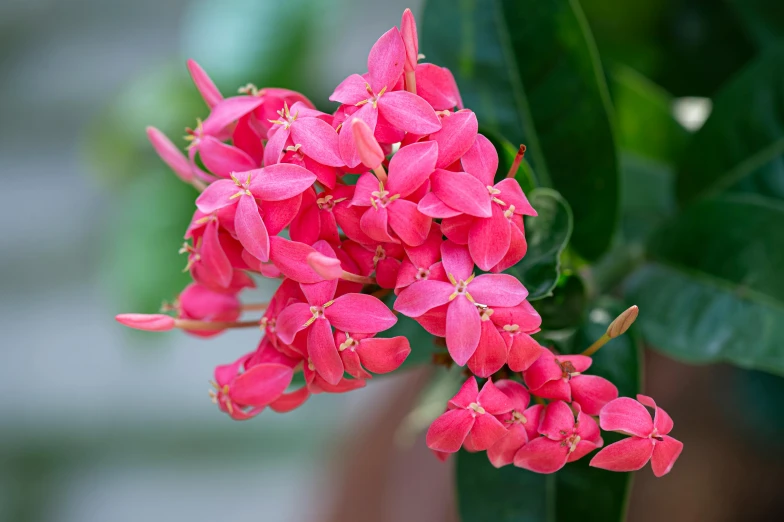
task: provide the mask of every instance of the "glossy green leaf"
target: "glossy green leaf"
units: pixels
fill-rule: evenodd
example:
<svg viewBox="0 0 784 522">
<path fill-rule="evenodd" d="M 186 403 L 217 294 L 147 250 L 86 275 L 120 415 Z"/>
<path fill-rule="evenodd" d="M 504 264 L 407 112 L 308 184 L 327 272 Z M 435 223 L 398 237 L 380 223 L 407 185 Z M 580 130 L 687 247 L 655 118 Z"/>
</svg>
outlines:
<svg viewBox="0 0 784 522">
<path fill-rule="evenodd" d="M 631 473 L 615 473 L 588 467 L 591 455 L 565 467 L 554 475 L 540 475 L 511 466 L 495 469 L 489 462 L 485 453 L 468 453 L 462 450 L 457 457 L 457 484 L 460 515 L 463 522 L 543 522 L 580 520 L 586 522 L 620 522 L 624 520 L 631 482 Z M 611 379 L 619 388 L 621 395 L 633 396 L 640 391 L 640 366 L 642 361 L 638 336 L 633 327 L 626 335 L 612 340 L 599 351 L 589 372 Z M 581 351 L 604 332 L 612 319 L 625 308 L 615 300 L 602 299 L 588 310 L 585 323 L 569 341 L 566 351 L 575 353 Z M 619 438 L 614 434 L 605 434 L 606 445 Z"/>
<path fill-rule="evenodd" d="M 629 153 L 624 153 L 621 157 L 621 165 L 623 185 L 622 198 L 621 229 L 624 238 L 628 241 L 643 241 L 661 221 L 670 216 L 675 210 L 675 205 L 673 193 L 674 174 L 673 169 L 666 164 Z"/>
<path fill-rule="evenodd" d="M 746 30 L 749 37 L 756 43 L 759 48 L 764 48 L 781 42 L 784 38 L 784 3 L 779 0 L 730 0 L 730 5 L 737 13 Z"/>
<path fill-rule="evenodd" d="M 571 204 L 575 217 L 573 245 L 579 254 L 588 259 L 598 258 L 609 246 L 615 229 L 618 207 L 618 168 L 610 115 L 610 104 L 604 77 L 587 24 L 576 0 L 481 0 L 477 1 L 427 0 L 423 15 L 420 48 L 429 61 L 449 67 L 455 75 L 466 106 L 475 110 L 482 125 L 494 129 L 514 144 L 525 143 L 529 149 L 527 155 L 540 183 L 557 189 Z"/>
<path fill-rule="evenodd" d="M 727 361 L 743 367 L 784 373 L 784 283 L 784 235 L 781 228 L 784 221 L 784 205 L 758 196 L 750 195 L 726 195 L 717 199 L 703 201 L 690 207 L 681 215 L 662 226 L 651 239 L 648 250 L 652 262 L 629 279 L 626 292 L 629 301 L 638 304 L 641 310 L 639 321 L 646 341 L 672 357 L 698 363 Z"/>
<path fill-rule="evenodd" d="M 686 202 L 729 190 L 754 193 L 784 199 L 784 46 L 779 46 L 764 53 L 730 82 L 714 99 L 713 111 L 703 127 L 696 134 L 685 152 L 678 174 L 676 188 L 679 201 Z"/>
<path fill-rule="evenodd" d="M 679 157 L 689 137 L 689 132 L 673 117 L 672 96 L 663 89 L 629 67 L 618 66 L 612 70 L 610 86 L 616 116 L 618 143 L 620 149 L 651 160 L 655 160 L 667 164 L 674 163 Z"/>
<path fill-rule="evenodd" d="M 525 229 L 528 248 L 526 255 L 519 263 L 506 271 L 519 279 L 529 291 L 529 300 L 536 300 L 551 295 L 560 275 L 560 261 L 561 255 L 571 236 L 573 219 L 569 205 L 560 194 L 550 189 L 541 188 L 529 193 L 529 200 L 539 216 L 525 218 Z"/>
<path fill-rule="evenodd" d="M 582 323 L 588 299 L 584 282 L 579 276 L 573 273 L 562 274 L 550 295 L 543 299 L 534 301 L 533 305 L 542 318 L 543 327 L 548 330 L 560 330 L 575 327 Z"/>
</svg>

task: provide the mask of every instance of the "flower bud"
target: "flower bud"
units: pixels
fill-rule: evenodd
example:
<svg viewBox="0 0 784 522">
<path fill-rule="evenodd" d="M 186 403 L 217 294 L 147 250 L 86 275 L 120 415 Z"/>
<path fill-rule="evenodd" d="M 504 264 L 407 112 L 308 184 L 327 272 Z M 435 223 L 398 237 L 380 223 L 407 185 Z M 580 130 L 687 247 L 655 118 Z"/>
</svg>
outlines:
<svg viewBox="0 0 784 522">
<path fill-rule="evenodd" d="M 637 306 L 635 305 L 627 309 L 614 320 L 607 328 L 606 333 L 610 338 L 615 338 L 625 333 L 637 318 L 639 310 Z"/>
<path fill-rule="evenodd" d="M 175 319 L 169 316 L 162 314 L 141 314 L 131 313 L 129 314 L 118 314 L 115 318 L 118 322 L 131 328 L 147 331 L 166 331 L 175 328 Z"/>
<path fill-rule="evenodd" d="M 405 72 L 411 72 L 415 70 L 418 60 L 418 38 L 416 24 L 414 17 L 410 9 L 406 9 L 402 16 L 400 29 L 406 52 L 406 60 L 404 66 Z"/>
<path fill-rule="evenodd" d="M 318 252 L 311 252 L 307 257 L 307 261 L 310 267 L 320 276 L 327 280 L 332 280 L 341 278 L 343 272 L 340 261 L 335 258 L 329 257 Z"/>
<path fill-rule="evenodd" d="M 353 136 L 361 162 L 368 168 L 375 169 L 380 165 L 384 158 L 383 152 L 380 146 L 376 140 L 370 127 L 363 121 L 358 119 L 354 119 L 351 124 L 351 129 Z"/>
<path fill-rule="evenodd" d="M 174 172 L 180 179 L 187 183 L 192 183 L 194 176 L 193 170 L 188 160 L 182 152 L 159 130 L 151 126 L 146 129 L 148 138 L 157 153 L 160 157 Z"/>
<path fill-rule="evenodd" d="M 223 99 L 222 95 L 206 72 L 202 69 L 200 65 L 192 59 L 187 60 L 187 66 L 194 83 L 207 105 L 211 109 Z"/>
</svg>

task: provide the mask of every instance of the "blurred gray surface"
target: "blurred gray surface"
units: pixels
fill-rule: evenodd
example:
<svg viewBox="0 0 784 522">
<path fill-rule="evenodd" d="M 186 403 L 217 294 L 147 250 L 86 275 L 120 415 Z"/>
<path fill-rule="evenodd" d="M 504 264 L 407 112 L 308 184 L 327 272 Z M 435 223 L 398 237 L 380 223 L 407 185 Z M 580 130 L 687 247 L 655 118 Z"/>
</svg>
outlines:
<svg viewBox="0 0 784 522">
<path fill-rule="evenodd" d="M 119 198 L 87 171 L 81 141 L 86 127 L 118 90 L 145 71 L 171 59 L 185 60 L 195 48 L 203 61 L 220 61 L 218 49 L 199 48 L 197 36 L 182 34 L 183 22 L 209 24 L 211 20 L 194 20 L 191 1 L 11 0 L 0 4 L 0 209 L 4 225 L 0 240 L 0 326 L 3 333 L 0 366 L 0 519 L 9 521 L 262 520 L 290 521 L 313 520 L 313 509 L 327 501 L 325 464 L 335 441 L 390 383 L 380 381 L 365 390 L 344 396 L 317 396 L 301 409 L 289 415 L 266 414 L 252 422 L 234 423 L 214 409 L 206 394 L 212 368 L 254 348 L 256 332 L 234 332 L 206 342 L 175 333 L 160 335 L 128 335 L 114 321 L 113 284 L 104 277 L 106 229 Z M 400 2 L 334 2 L 343 15 L 333 14 L 325 22 L 341 21 L 342 30 L 324 23 L 320 56 L 312 58 L 314 77 L 332 87 L 350 72 L 363 72 L 366 54 L 373 40 L 398 21 L 404 5 Z"/>
</svg>

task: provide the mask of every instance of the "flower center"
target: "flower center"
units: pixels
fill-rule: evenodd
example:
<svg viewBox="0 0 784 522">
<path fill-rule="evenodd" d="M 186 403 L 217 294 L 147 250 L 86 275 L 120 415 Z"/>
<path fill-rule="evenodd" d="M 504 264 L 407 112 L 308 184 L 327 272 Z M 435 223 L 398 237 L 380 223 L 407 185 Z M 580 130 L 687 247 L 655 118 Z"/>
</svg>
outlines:
<svg viewBox="0 0 784 522">
<path fill-rule="evenodd" d="M 484 408 L 476 402 L 472 402 L 468 407 L 467 409 L 473 410 L 473 416 L 485 414 L 486 412 Z"/>
<path fill-rule="evenodd" d="M 386 92 L 387 88 L 386 86 L 377 94 L 374 93 L 370 85 L 366 83 L 366 91 L 368 92 L 369 98 L 362 100 L 355 105 L 360 106 L 370 102 L 373 106 L 373 108 L 377 108 L 378 101 L 381 97 Z"/>
<path fill-rule="evenodd" d="M 359 344 L 357 340 L 351 337 L 349 333 L 346 333 L 346 339 L 343 343 L 342 342 L 338 348 L 341 352 L 349 348 L 353 353 Z"/>
<path fill-rule="evenodd" d="M 274 124 L 283 125 L 285 129 L 289 129 L 291 125 L 297 118 L 298 112 L 291 114 L 286 102 L 284 102 L 284 108 L 277 112 L 280 118 L 276 120 L 268 120 Z"/>
<path fill-rule="evenodd" d="M 569 446 L 569 453 L 572 453 L 577 447 L 581 439 L 581 437 L 574 432 L 572 435 L 565 439 L 561 442 L 561 446 Z"/>
<path fill-rule="evenodd" d="M 267 333 L 274 334 L 276 330 L 276 318 L 271 318 L 263 317 L 260 323 L 262 329 L 266 331 Z"/>
<path fill-rule="evenodd" d="M 210 383 L 214 389 L 208 391 L 210 397 L 213 404 L 217 404 L 221 409 L 225 409 L 229 414 L 233 414 L 233 404 L 229 396 L 230 389 L 228 383 L 220 387 L 216 381 L 210 381 Z"/>
<path fill-rule="evenodd" d="M 416 280 L 424 280 L 428 279 L 430 272 L 429 268 L 424 268 L 420 267 L 417 272 L 416 277 L 415 275 Z"/>
<path fill-rule="evenodd" d="M 501 193 L 501 191 L 492 186 L 486 186 L 486 187 L 490 196 L 492 201 L 502 206 L 506 206 L 505 202 L 504 202 L 498 198 L 496 196 Z"/>
<path fill-rule="evenodd" d="M 510 205 L 509 208 L 504 211 L 504 216 L 507 220 L 511 220 L 514 214 L 515 209 L 515 205 Z"/>
<path fill-rule="evenodd" d="M 475 276 L 473 273 L 468 279 L 464 281 L 461 279 L 459 280 L 451 274 L 447 274 L 450 281 L 454 286 L 455 290 L 450 297 L 450 301 L 461 295 L 467 298 L 470 302 L 475 302 L 472 296 L 468 291 L 468 286 Z"/>
<path fill-rule="evenodd" d="M 513 410 L 512 413 L 512 418 L 510 422 L 513 423 L 525 424 L 527 423 L 527 419 L 522 412 L 516 411 L 518 410 Z"/>
<path fill-rule="evenodd" d="M 556 363 L 557 362 L 561 368 L 562 372 L 562 377 L 567 380 L 572 378 L 572 377 L 580 375 L 580 372 L 577 371 L 573 364 L 569 361 L 564 361 L 562 362 L 556 359 Z"/>
<path fill-rule="evenodd" d="M 244 195 L 253 196 L 250 190 L 251 174 L 249 171 L 248 174 L 247 179 L 243 182 L 239 180 L 234 172 L 229 175 L 239 189 L 236 193 L 229 197 L 230 200 Z"/>
<path fill-rule="evenodd" d="M 325 195 L 324 197 L 317 199 L 316 202 L 320 210 L 323 210 L 331 212 L 334 207 L 339 203 L 347 199 L 348 198 L 335 198 L 331 195 Z"/>
<path fill-rule="evenodd" d="M 483 321 L 488 321 L 494 312 L 494 310 L 484 305 L 477 305 L 480 315 L 480 319 Z"/>
<path fill-rule="evenodd" d="M 324 317 L 324 307 L 322 306 L 310 306 L 310 311 L 313 315 L 313 319 L 320 319 Z"/>
<path fill-rule="evenodd" d="M 375 252 L 373 259 L 373 264 L 374 268 L 376 268 L 379 261 L 386 259 L 387 256 L 385 250 L 382 245 L 378 245 Z"/>
</svg>

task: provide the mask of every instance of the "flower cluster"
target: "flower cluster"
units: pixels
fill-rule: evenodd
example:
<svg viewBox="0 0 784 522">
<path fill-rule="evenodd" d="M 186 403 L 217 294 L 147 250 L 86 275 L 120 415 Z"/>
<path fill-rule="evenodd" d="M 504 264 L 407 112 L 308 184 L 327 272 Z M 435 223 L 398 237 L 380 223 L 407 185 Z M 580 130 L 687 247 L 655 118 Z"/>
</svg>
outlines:
<svg viewBox="0 0 784 522">
<path fill-rule="evenodd" d="M 608 380 L 584 373 L 592 363 L 588 355 L 560 356 L 540 346 L 532 335 L 539 331 L 542 319 L 527 301 L 527 291 L 515 277 L 501 272 L 521 261 L 527 250 L 522 217 L 537 215 L 514 177 L 525 149 L 522 145 L 511 171 L 496 182 L 499 159 L 492 143 L 478 131 L 477 115 L 464 107 L 450 70 L 420 61 L 416 25 L 407 9 L 398 28 L 389 29 L 371 48 L 365 74 L 353 74 L 338 85 L 329 99 L 339 104 L 332 114 L 319 111 L 303 94 L 280 88 L 242 87 L 238 96 L 224 98 L 206 73 L 192 60 L 187 66 L 211 113 L 189 131 L 186 155 L 154 127 L 147 131 L 157 153 L 181 179 L 200 191 L 183 249 L 193 281 L 161 315 L 121 314 L 116 319 L 129 327 L 157 331 L 179 328 L 205 338 L 235 327 L 260 327 L 264 334 L 255 350 L 215 369 L 212 396 L 219 408 L 235 420 L 250 419 L 267 408 L 281 413 L 299 407 L 314 393 L 340 393 L 363 387 L 372 374 L 397 370 L 412 350 L 408 338 L 383 336 L 402 313 L 445 342 L 451 360 L 486 381 L 481 391 L 472 375 L 427 432 L 427 444 L 442 457 L 463 447 L 471 451 L 486 450 L 493 465 L 511 464 L 549 473 L 603 445 L 594 416 L 599 414 L 602 428 L 632 433 L 633 441 L 607 447 L 594 458 L 595 465 L 611 469 L 631 469 L 653 455 L 655 472 L 668 471 L 680 450 L 666 434 L 672 424 L 660 409 L 655 423 L 646 423 Z M 254 275 L 282 281 L 269 303 L 241 303 L 239 293 L 254 285 Z M 513 379 L 491 380 L 501 370 L 520 376 L 525 384 Z M 264 310 L 261 319 L 240 321 L 242 313 Z M 543 402 L 528 408 L 531 393 Z M 297 373 L 305 376 L 300 387 L 292 384 Z"/>
</svg>

